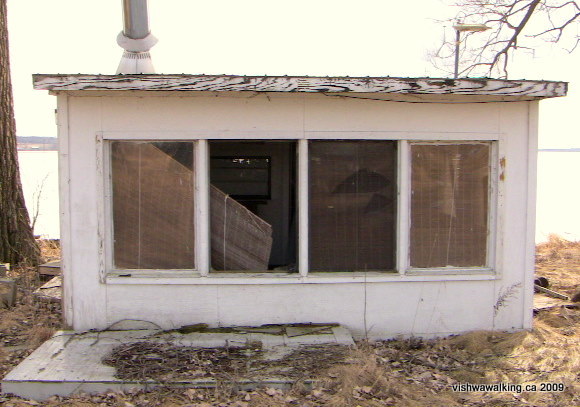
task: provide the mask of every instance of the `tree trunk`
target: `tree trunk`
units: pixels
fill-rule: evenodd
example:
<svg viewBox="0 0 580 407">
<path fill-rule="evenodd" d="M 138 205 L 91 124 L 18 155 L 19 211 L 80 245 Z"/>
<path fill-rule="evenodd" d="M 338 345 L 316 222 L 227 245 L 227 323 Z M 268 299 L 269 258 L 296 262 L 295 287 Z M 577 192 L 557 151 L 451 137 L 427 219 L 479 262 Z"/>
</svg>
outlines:
<svg viewBox="0 0 580 407">
<path fill-rule="evenodd" d="M 22 264 L 37 265 L 39 260 L 39 248 L 35 241 L 29 221 L 29 216 L 25 204 L 19 173 L 12 91 L 9 60 L 7 14 L 7 0 L 0 0 L 0 262 L 15 264 Z"/>
</svg>

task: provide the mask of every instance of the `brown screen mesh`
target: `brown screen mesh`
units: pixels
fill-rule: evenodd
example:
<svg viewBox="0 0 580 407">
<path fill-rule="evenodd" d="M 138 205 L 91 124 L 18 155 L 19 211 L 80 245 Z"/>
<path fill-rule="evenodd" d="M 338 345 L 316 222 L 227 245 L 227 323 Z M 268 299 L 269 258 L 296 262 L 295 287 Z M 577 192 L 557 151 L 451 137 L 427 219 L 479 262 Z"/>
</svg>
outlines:
<svg viewBox="0 0 580 407">
<path fill-rule="evenodd" d="M 310 269 L 315 271 L 389 270 L 394 269 L 396 165 L 396 143 L 388 141 L 315 141 L 310 143 L 309 151 L 310 175 L 310 231 L 309 235 L 310 249 Z"/>
<path fill-rule="evenodd" d="M 486 258 L 488 223 L 488 205 L 490 162 L 490 144 L 471 144 L 425 145 L 418 144 L 411 147 L 412 161 L 411 234 L 410 257 L 411 267 L 480 267 L 486 265 Z"/>
<path fill-rule="evenodd" d="M 163 142 L 155 143 L 133 142 L 113 142 L 111 147 L 112 159 L 113 216 L 114 232 L 114 262 L 116 267 L 131 269 L 194 269 L 193 188 L 193 144 L 184 142 Z"/>
</svg>

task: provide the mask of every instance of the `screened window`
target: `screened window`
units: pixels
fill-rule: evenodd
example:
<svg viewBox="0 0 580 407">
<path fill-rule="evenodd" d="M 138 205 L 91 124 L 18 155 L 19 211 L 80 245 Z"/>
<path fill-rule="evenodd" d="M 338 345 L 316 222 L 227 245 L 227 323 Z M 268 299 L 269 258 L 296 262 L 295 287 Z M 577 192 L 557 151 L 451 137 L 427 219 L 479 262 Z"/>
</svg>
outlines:
<svg viewBox="0 0 580 407">
<path fill-rule="evenodd" d="M 398 197 L 398 142 L 389 140 L 314 140 L 307 142 L 307 149 L 298 150 L 293 142 L 209 141 L 207 171 L 195 174 L 194 141 L 122 141 L 110 140 L 110 158 L 112 265 L 116 269 L 197 270 L 201 273 L 220 271 L 259 271 L 296 272 L 298 264 L 309 272 L 396 271 L 396 251 L 407 254 L 399 262 L 412 269 L 461 268 L 488 268 L 493 258 L 489 255 L 491 198 L 492 150 L 493 142 L 404 142 L 404 164 L 401 191 L 411 191 L 402 201 L 405 206 L 401 212 L 410 216 L 397 217 Z M 209 252 L 199 251 L 196 258 L 194 229 L 200 230 L 198 240 L 209 247 Z M 298 166 L 297 151 L 307 151 L 308 166 Z M 196 198 L 208 199 L 209 206 L 195 206 Z M 297 252 L 297 244 L 307 239 L 307 250 Z M 303 213 L 308 215 L 307 228 L 297 227 L 303 219 Z M 295 199 L 302 191 L 308 187 L 307 199 Z M 208 187 L 195 190 L 195 178 Z M 403 240 L 397 242 L 397 227 L 404 232 Z M 308 178 L 295 175 L 307 167 Z"/>
<path fill-rule="evenodd" d="M 410 266 L 417 268 L 452 267 L 482 267 L 487 265 L 488 218 L 490 170 L 490 143 L 451 143 L 449 144 L 412 144 L 411 149 L 411 193 Z"/>
<path fill-rule="evenodd" d="M 309 147 L 310 190 L 309 231 L 310 271 L 393 270 L 395 265 L 396 159 L 396 142 L 388 141 L 312 141 Z"/>
<path fill-rule="evenodd" d="M 129 269 L 195 269 L 194 246 L 193 193 L 194 189 L 193 172 L 193 142 L 111 142 L 111 173 L 112 188 L 114 265 L 118 268 Z"/>
</svg>

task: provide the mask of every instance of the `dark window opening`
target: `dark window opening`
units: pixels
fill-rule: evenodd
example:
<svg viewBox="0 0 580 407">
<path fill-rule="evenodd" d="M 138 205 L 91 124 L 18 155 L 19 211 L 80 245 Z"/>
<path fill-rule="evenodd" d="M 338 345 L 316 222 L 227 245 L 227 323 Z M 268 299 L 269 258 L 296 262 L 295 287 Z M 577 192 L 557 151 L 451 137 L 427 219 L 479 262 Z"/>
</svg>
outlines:
<svg viewBox="0 0 580 407">
<path fill-rule="evenodd" d="M 295 177 L 296 155 L 295 142 L 255 141 L 210 141 L 210 182 L 212 186 L 210 201 L 211 225 L 211 262 L 213 271 L 251 271 L 270 270 L 292 272 L 296 271 L 296 184 Z"/>
<path fill-rule="evenodd" d="M 212 175 L 211 181 L 213 185 L 228 193 L 231 197 L 237 200 L 267 200 L 271 198 L 271 157 L 255 156 L 212 156 L 210 160 L 210 171 Z"/>
</svg>

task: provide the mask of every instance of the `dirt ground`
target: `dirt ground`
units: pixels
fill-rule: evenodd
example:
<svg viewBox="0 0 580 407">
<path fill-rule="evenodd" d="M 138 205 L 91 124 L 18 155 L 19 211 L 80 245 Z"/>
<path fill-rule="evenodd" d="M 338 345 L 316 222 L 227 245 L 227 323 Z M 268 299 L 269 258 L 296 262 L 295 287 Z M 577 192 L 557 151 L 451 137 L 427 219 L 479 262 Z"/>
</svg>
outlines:
<svg viewBox="0 0 580 407">
<path fill-rule="evenodd" d="M 333 355 L 333 363 L 319 364 L 310 372 L 318 383 L 313 389 L 305 387 L 298 377 L 292 390 L 284 391 L 268 388 L 250 392 L 238 391 L 224 380 L 213 390 L 159 388 L 151 391 L 113 392 L 92 395 L 82 394 L 71 397 L 54 397 L 43 403 L 0 395 L 0 406 L 19 407 L 34 405 L 53 406 L 200 406 L 244 407 L 259 406 L 467 406 L 580 406 L 580 312 L 578 308 L 560 306 L 536 313 L 533 331 L 513 333 L 482 331 L 436 340 L 409 339 L 369 343 L 360 341 L 356 347 Z M 60 327 L 61 321 L 59 304 L 34 301 L 31 292 L 41 283 L 35 271 L 26 269 L 13 272 L 19 283 L 19 303 L 10 310 L 0 309 L 0 377 L 9 371 Z M 572 296 L 580 286 L 580 242 L 570 242 L 553 235 L 548 242 L 537 246 L 536 275 L 549 278 L 551 289 Z M 454 392 L 451 386 L 466 382 L 482 384 L 547 384 L 547 391 Z M 148 366 L 147 359 L 152 351 L 145 344 L 140 351 L 135 348 L 128 364 L 125 356 L 117 356 L 111 363 L 119 363 L 129 377 L 138 373 L 128 367 L 137 365 Z M 220 361 L 212 366 L 212 374 L 231 373 L 220 354 L 206 356 Z M 156 349 L 155 353 L 179 362 L 181 353 L 178 349 Z M 58 256 L 57 248 L 44 246 L 43 251 L 48 258 Z M 183 375 L 207 374 L 207 371 L 189 371 L 181 366 Z M 124 355 L 129 349 L 119 348 L 119 355 Z M 309 355 L 319 362 L 320 357 Z"/>
</svg>

